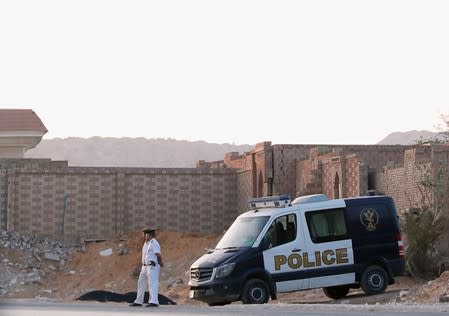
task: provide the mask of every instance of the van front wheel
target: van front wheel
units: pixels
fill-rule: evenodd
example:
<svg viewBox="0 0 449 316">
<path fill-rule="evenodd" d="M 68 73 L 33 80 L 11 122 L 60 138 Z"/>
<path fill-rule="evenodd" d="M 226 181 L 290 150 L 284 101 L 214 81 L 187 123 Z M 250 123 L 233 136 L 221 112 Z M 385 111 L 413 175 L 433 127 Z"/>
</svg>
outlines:
<svg viewBox="0 0 449 316">
<path fill-rule="evenodd" d="M 374 265 L 368 267 L 363 273 L 361 278 L 361 282 L 360 282 L 362 290 L 368 295 L 379 294 L 384 292 L 387 287 L 388 280 L 388 276 L 385 270 L 378 266 Z"/>
<path fill-rule="evenodd" d="M 348 294 L 350 289 L 349 286 L 343 286 L 345 285 L 341 286 L 336 286 L 323 288 L 323 292 L 324 292 L 326 296 L 332 299 L 339 299 L 344 297 Z"/>
<path fill-rule="evenodd" d="M 267 284 L 263 281 L 259 279 L 249 279 L 246 283 L 243 289 L 242 296 L 242 302 L 245 304 L 263 304 L 268 302 L 269 298 L 269 292 Z"/>
</svg>

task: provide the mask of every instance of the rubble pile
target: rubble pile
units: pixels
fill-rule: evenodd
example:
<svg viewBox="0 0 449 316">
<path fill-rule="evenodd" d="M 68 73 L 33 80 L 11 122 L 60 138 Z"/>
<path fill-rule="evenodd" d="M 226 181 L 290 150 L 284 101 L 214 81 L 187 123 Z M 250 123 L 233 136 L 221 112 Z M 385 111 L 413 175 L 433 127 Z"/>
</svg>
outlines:
<svg viewBox="0 0 449 316">
<path fill-rule="evenodd" d="M 449 302 L 449 271 L 444 271 L 439 278 L 428 282 L 419 286 L 415 286 L 407 291 L 401 291 L 400 295 L 396 300 L 396 302 L 401 303 L 445 303 Z"/>
<path fill-rule="evenodd" d="M 137 278 L 141 268 L 141 259 L 142 235 L 140 231 L 132 232 L 106 240 L 85 241 L 82 245 L 67 246 L 59 242 L 0 230 L 0 298 L 34 298 L 73 301 L 85 294 L 96 294 L 95 299 L 104 293 L 129 293 L 136 290 Z M 198 301 L 190 299 L 188 281 L 190 273 L 190 266 L 206 249 L 214 246 L 217 242 L 218 236 L 200 236 L 182 233 L 162 231 L 157 236 L 162 248 L 164 263 L 160 278 L 160 293 L 179 304 L 202 304 Z M 379 295 L 364 296 L 359 289 L 354 289 L 340 302 L 346 304 L 403 304 L 438 303 L 449 304 L 449 271 L 445 271 L 438 279 L 425 283 L 407 276 L 396 277 L 396 283 L 389 286 L 386 293 Z M 287 293 L 280 293 L 277 302 L 288 303 L 317 303 L 330 302 L 321 289 Z"/>
<path fill-rule="evenodd" d="M 42 284 L 42 279 L 55 272 L 63 269 L 71 253 L 75 247 L 73 246 L 66 246 L 59 242 L 48 240 L 26 235 L 17 234 L 12 232 L 0 231 L 0 296 L 17 293 L 24 289 L 23 287 L 30 284 Z"/>
</svg>

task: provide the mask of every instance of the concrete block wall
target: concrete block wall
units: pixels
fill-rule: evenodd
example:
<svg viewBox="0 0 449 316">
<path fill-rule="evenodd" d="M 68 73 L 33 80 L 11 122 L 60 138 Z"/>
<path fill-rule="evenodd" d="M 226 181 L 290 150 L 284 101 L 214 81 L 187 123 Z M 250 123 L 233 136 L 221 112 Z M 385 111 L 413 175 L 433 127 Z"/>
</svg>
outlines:
<svg viewBox="0 0 449 316">
<path fill-rule="evenodd" d="M 8 185 L 7 170 L 5 169 L 0 169 L 0 230 L 6 230 L 7 226 L 7 208 L 8 202 L 7 204 L 8 193 L 7 195 L 8 189 L 7 191 Z"/>
<path fill-rule="evenodd" d="M 104 169 L 86 168 L 72 168 L 62 171 L 56 170 L 44 172 L 16 169 L 9 179 L 8 231 L 24 232 L 38 236 L 43 236 L 58 240 L 64 239 L 71 240 L 82 238 L 104 238 L 118 232 L 115 223 L 117 216 L 117 186 L 116 175 L 112 172 Z M 66 203 L 64 207 L 64 199 L 66 199 Z"/>
<path fill-rule="evenodd" d="M 0 158 L 0 230 L 6 230 L 8 226 L 8 211 L 9 197 L 8 193 L 9 189 L 8 181 L 9 177 L 8 175 L 12 173 L 15 168 L 20 168 L 24 170 L 43 170 L 48 169 L 67 168 L 67 161 L 52 161 L 49 159 L 29 159 L 7 158 Z"/>
<path fill-rule="evenodd" d="M 247 199 L 260 191 L 260 178 L 264 194 L 270 187 L 270 175 L 273 181 L 273 195 L 289 194 L 294 198 L 301 183 L 312 186 L 307 190 L 319 190 L 333 199 L 335 174 L 339 175 L 343 197 L 366 194 L 368 170 L 375 170 L 376 189 L 393 196 L 400 211 L 420 203 L 416 183 L 424 172 L 416 166 L 431 168 L 440 163 L 449 164 L 449 150 L 446 146 L 433 150 L 422 146 L 406 150 L 402 159 L 396 158 L 405 146 L 335 146 L 334 151 L 328 146 L 304 145 L 270 145 L 267 141 L 252 152 L 239 156 L 235 153 L 226 157 L 228 163 L 244 168 L 235 169 L 223 163 L 222 167 L 210 168 L 206 162 L 198 168 L 187 169 L 175 168 L 170 169 L 148 168 L 90 168 L 68 167 L 66 162 L 52 162 L 48 160 L 0 160 L 0 228 L 30 233 L 58 239 L 62 237 L 62 215 L 64 208 L 64 196 L 67 196 L 64 230 L 64 239 L 102 238 L 131 230 L 138 230 L 145 226 L 152 226 L 160 229 L 202 233 L 222 233 L 240 212 L 248 209 Z M 376 148 L 381 151 L 376 159 Z"/>
<path fill-rule="evenodd" d="M 232 169 L 156 169 L 134 168 L 83 168 L 72 167 L 63 169 L 15 169 L 8 176 L 8 193 L 7 230 L 22 232 L 58 240 L 72 241 L 84 238 L 106 238 L 115 234 L 151 226 L 159 229 L 207 234 L 220 233 L 225 230 L 237 215 L 237 174 Z M 64 196 L 67 197 L 66 208 L 64 204 Z M 63 226 L 63 212 L 65 208 L 65 217 Z"/>
<path fill-rule="evenodd" d="M 220 233 L 228 227 L 238 212 L 236 203 L 237 195 L 237 189 L 236 175 L 228 169 L 219 170 L 215 169 L 201 171 L 194 169 L 182 169 L 165 171 L 153 169 L 154 174 L 126 174 L 125 207 L 125 221 L 127 230 L 137 230 L 145 226 L 153 226 L 165 230 L 171 230 L 183 232 L 212 233 Z"/>
</svg>

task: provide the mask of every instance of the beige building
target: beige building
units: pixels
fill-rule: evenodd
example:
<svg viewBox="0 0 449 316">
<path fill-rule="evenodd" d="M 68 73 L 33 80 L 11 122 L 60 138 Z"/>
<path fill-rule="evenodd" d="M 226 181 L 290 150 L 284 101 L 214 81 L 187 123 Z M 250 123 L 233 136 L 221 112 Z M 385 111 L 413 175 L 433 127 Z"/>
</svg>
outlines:
<svg viewBox="0 0 449 316">
<path fill-rule="evenodd" d="M 36 146 L 41 140 L 43 136 L 48 131 L 40 119 L 33 110 L 27 109 L 0 109 L 0 158 L 23 158 L 26 151 Z"/>
</svg>

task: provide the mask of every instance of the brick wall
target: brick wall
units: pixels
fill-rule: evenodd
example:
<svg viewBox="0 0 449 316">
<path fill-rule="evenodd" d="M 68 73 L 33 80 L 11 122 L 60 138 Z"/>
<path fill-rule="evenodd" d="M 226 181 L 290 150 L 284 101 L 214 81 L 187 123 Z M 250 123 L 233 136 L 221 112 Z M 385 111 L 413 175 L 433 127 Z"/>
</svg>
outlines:
<svg viewBox="0 0 449 316">
<path fill-rule="evenodd" d="M 418 189 L 417 182 L 423 178 L 425 169 L 432 168 L 430 158 L 430 152 L 424 153 L 425 148 L 414 148 L 406 151 L 404 155 L 404 163 L 402 167 L 394 166 L 388 166 L 384 168 L 382 177 L 384 193 L 393 197 L 399 213 L 403 213 L 408 207 L 415 207 L 420 204 L 420 200 L 421 196 Z"/>
<path fill-rule="evenodd" d="M 8 226 L 8 208 L 10 195 L 7 193 L 10 189 L 8 185 L 8 175 L 12 173 L 15 168 L 20 168 L 28 170 L 36 169 L 41 170 L 51 169 L 66 168 L 67 166 L 67 161 L 52 161 L 49 159 L 26 159 L 0 158 L 0 230 L 6 230 Z"/>
<path fill-rule="evenodd" d="M 384 145 L 272 145 L 274 166 L 273 164 L 273 194 L 289 194 L 295 197 L 298 193 L 302 195 L 308 192 L 301 192 L 300 188 L 296 187 L 297 183 L 303 181 L 297 179 L 297 162 L 303 160 L 314 160 L 318 163 L 322 160 L 333 163 L 327 158 L 337 156 L 344 157 L 347 155 L 356 155 L 359 161 L 364 163 L 363 168 L 367 168 L 361 173 L 354 168 L 351 172 L 357 172 L 357 179 L 344 175 L 350 169 L 343 168 L 339 168 L 339 173 L 341 183 L 343 183 L 342 191 L 344 196 L 349 196 L 349 191 L 351 195 L 364 194 L 362 191 L 366 186 L 367 176 L 365 173 L 370 168 L 381 168 L 389 162 L 402 164 L 404 159 L 404 150 L 411 147 L 396 145 L 392 146 Z M 323 193 L 327 194 L 332 192 L 331 197 L 334 191 L 333 185 L 336 172 L 338 168 L 333 166 L 328 168 L 329 172 L 333 172 L 333 175 L 323 173 Z M 349 178 L 352 183 L 345 183 Z M 358 181 L 359 188 L 354 188 Z"/>
<path fill-rule="evenodd" d="M 273 163 L 273 195 L 284 194 L 288 194 L 296 198 L 296 161 L 305 159 L 309 157 L 310 148 L 316 147 L 316 145 L 272 145 Z"/>
<path fill-rule="evenodd" d="M 222 232 L 227 227 L 237 214 L 236 204 L 237 194 L 237 189 L 236 175 L 228 169 L 221 170 L 205 170 L 199 173 L 196 169 L 163 170 L 153 170 L 154 174 L 130 174 L 126 176 L 126 193 L 125 203 L 127 230 L 137 230 L 143 226 L 156 226 L 161 229 L 185 232 L 212 233 Z"/>
<path fill-rule="evenodd" d="M 299 189 L 301 194 L 324 193 L 332 199 L 337 191 L 335 183 L 338 174 L 339 188 L 342 197 L 366 194 L 368 187 L 368 172 L 378 191 L 393 196 L 399 211 L 419 204 L 419 195 L 416 183 L 423 175 L 423 168 L 434 168 L 438 165 L 449 166 L 449 148 L 419 146 L 403 151 L 406 146 L 363 146 L 272 145 L 266 142 L 258 145 L 254 151 L 239 156 L 235 153 L 226 156 L 225 160 L 216 165 L 203 162 L 196 168 L 189 169 L 129 168 L 90 168 L 68 167 L 66 162 L 53 162 L 49 160 L 0 160 L 0 228 L 60 239 L 64 228 L 64 239 L 101 238 L 132 230 L 138 230 L 145 226 L 153 226 L 160 229 L 201 233 L 223 233 L 238 214 L 248 209 L 247 198 L 263 194 L 289 194 L 294 198 Z M 65 209 L 64 227 L 62 226 Z"/>
<path fill-rule="evenodd" d="M 345 164 L 344 172 L 345 186 L 345 197 L 349 197 L 358 196 L 366 194 L 367 184 L 367 173 L 364 169 L 357 155 L 353 154 L 346 157 Z"/>
<path fill-rule="evenodd" d="M 314 194 L 314 193 L 309 184 L 313 183 L 313 179 L 312 174 L 314 170 L 311 160 L 303 160 L 297 161 L 296 170 L 296 180 L 295 187 L 296 191 L 294 197 L 296 197 L 298 192 L 308 192 L 305 194 Z M 319 191 L 321 193 L 321 187 Z M 321 178 L 320 183 L 321 185 Z"/>
<path fill-rule="evenodd" d="M 341 156 L 337 156 L 326 162 L 323 166 L 323 193 L 330 199 L 341 198 L 339 197 L 345 196 L 344 179 L 342 173 L 342 168 L 344 164 L 344 160 Z M 340 196 L 336 196 L 336 186 L 337 176 L 338 178 L 339 187 L 338 192 L 340 192 Z M 341 159 L 343 161 L 343 165 L 342 163 Z"/>
<path fill-rule="evenodd" d="M 249 210 L 248 198 L 252 196 L 253 183 L 252 170 L 246 170 L 244 171 L 239 171 L 237 174 L 237 210 L 240 214 L 244 211 Z"/>
<path fill-rule="evenodd" d="M 85 168 L 72 167 L 63 169 L 17 168 L 8 176 L 8 198 L 9 202 L 7 214 L 8 230 L 28 233 L 58 239 L 62 239 L 63 212 L 65 208 L 64 240 L 76 240 L 82 238 L 104 238 L 115 234 L 150 226 L 166 230 L 202 233 L 220 233 L 225 230 L 237 215 L 237 174 L 231 169 L 160 169 L 132 168 Z M 64 209 L 64 199 L 66 195 L 66 206 Z M 2 172 L 0 180 L 5 177 Z"/>
<path fill-rule="evenodd" d="M 0 169 L 0 230 L 6 230 L 7 226 L 7 204 L 8 206 L 7 199 L 8 198 L 7 191 L 8 186 L 7 184 L 8 180 L 7 179 L 7 170 L 5 169 Z"/>
</svg>

